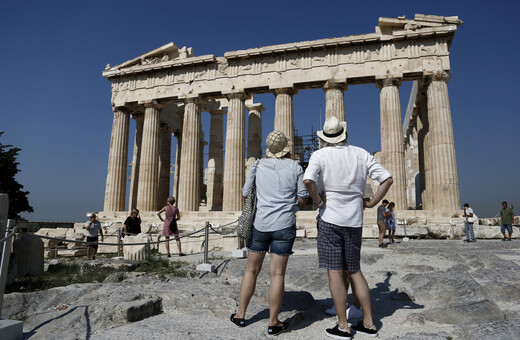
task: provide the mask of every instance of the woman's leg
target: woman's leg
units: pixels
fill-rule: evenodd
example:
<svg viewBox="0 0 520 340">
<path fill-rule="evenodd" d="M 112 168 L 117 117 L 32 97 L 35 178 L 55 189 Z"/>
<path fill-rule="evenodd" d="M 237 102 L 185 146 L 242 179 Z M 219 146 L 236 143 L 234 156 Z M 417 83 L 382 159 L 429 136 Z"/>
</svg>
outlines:
<svg viewBox="0 0 520 340">
<path fill-rule="evenodd" d="M 283 256 L 271 253 L 270 258 L 270 280 L 269 295 L 270 317 L 269 326 L 280 326 L 283 324 L 278 320 L 278 316 L 281 308 L 283 298 L 284 288 L 284 280 L 286 269 L 287 263 L 289 258 L 288 254 Z"/>
<path fill-rule="evenodd" d="M 255 290 L 257 277 L 260 272 L 265 255 L 265 253 L 261 253 L 253 252 L 249 251 L 247 260 L 246 267 L 242 280 L 240 290 L 239 304 L 235 318 L 244 319 L 247 308 L 250 300 Z"/>
<path fill-rule="evenodd" d="M 165 245 L 167 252 L 167 254 L 170 255 L 169 239 L 170 238 L 169 236 L 165 236 L 165 237 L 167 241 L 166 240 Z"/>
<path fill-rule="evenodd" d="M 179 254 L 182 254 L 181 245 L 181 238 L 180 240 L 179 235 L 175 235 L 175 241 L 177 241 L 177 249 L 179 249 Z"/>
</svg>

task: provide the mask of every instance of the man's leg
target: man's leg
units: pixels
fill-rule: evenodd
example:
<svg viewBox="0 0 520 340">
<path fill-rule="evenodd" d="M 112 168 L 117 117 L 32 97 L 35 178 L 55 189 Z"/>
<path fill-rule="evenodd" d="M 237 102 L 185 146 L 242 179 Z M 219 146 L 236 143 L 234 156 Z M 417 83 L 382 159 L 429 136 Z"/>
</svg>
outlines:
<svg viewBox="0 0 520 340">
<path fill-rule="evenodd" d="M 352 284 L 352 288 L 356 295 L 363 310 L 363 320 L 364 326 L 368 328 L 373 325 L 373 321 L 372 317 L 370 292 L 365 277 L 360 270 L 349 274 L 350 280 Z"/>
<path fill-rule="evenodd" d="M 344 277 L 345 271 L 341 270 L 328 270 L 329 283 L 329 287 L 333 301 L 335 305 L 337 313 L 338 321 L 338 325 L 340 329 L 347 329 L 348 327 L 347 319 L 346 314 L 347 292 L 347 283 L 345 283 Z"/>
<path fill-rule="evenodd" d="M 379 244 L 383 244 L 384 240 L 385 228 L 384 222 L 380 221 L 377 221 L 377 223 L 379 231 Z"/>
<path fill-rule="evenodd" d="M 89 261 L 91 258 L 91 254 L 90 256 L 91 252 L 91 248 L 93 248 L 89 245 L 88 247 L 87 245 L 87 257 Z"/>
<path fill-rule="evenodd" d="M 284 290 L 284 280 L 286 269 L 287 263 L 290 256 L 283 256 L 271 253 L 270 258 L 270 278 L 269 297 L 270 315 L 269 326 L 281 326 L 282 324 L 278 318 L 282 303 Z"/>
<path fill-rule="evenodd" d="M 511 240 L 513 230 L 512 228 L 512 224 L 509 224 L 507 227 L 509 235 L 509 240 Z"/>
<path fill-rule="evenodd" d="M 471 241 L 476 241 L 476 239 L 474 233 L 473 223 L 469 223 L 468 221 L 469 236 L 471 237 Z"/>
<path fill-rule="evenodd" d="M 244 319 L 247 308 L 250 300 L 255 290 L 257 277 L 260 272 L 265 255 L 265 253 L 261 253 L 253 252 L 249 251 L 247 260 L 246 267 L 242 280 L 240 290 L 239 304 L 235 318 Z"/>
<path fill-rule="evenodd" d="M 95 259 L 96 258 L 97 248 L 98 247 L 92 247 L 93 257 L 91 258 Z"/>
</svg>

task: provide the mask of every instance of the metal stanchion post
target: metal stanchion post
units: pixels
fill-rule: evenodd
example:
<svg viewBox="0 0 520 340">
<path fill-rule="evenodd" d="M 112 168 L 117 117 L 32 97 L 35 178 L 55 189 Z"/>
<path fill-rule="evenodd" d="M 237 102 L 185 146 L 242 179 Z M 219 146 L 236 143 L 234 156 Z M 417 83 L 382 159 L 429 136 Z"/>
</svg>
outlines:
<svg viewBox="0 0 520 340">
<path fill-rule="evenodd" d="M 208 252 L 209 232 L 209 221 L 206 221 L 205 228 L 205 237 L 204 258 L 204 262 L 201 264 L 197 265 L 197 270 L 200 271 L 208 272 L 212 272 L 215 270 L 213 265 L 208 263 Z"/>
<path fill-rule="evenodd" d="M 118 242 L 117 240 L 118 246 L 117 253 L 118 255 L 116 256 L 121 257 L 121 228 L 118 228 Z"/>
<path fill-rule="evenodd" d="M 209 221 L 206 221 L 205 228 L 205 239 L 204 256 L 204 263 L 208 263 L 208 249 L 209 231 Z"/>
</svg>

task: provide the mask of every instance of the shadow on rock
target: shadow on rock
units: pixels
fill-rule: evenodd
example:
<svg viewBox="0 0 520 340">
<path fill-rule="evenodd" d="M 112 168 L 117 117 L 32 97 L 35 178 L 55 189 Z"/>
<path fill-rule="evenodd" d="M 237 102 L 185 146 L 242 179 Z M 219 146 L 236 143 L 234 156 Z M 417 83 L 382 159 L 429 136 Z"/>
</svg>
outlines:
<svg viewBox="0 0 520 340">
<path fill-rule="evenodd" d="M 399 289 L 390 290 L 390 281 L 392 274 L 391 272 L 387 272 L 387 276 L 384 281 L 380 283 L 376 283 L 376 288 L 370 290 L 371 297 L 373 318 L 376 320 L 380 320 L 395 313 L 398 309 L 424 309 L 424 305 L 421 305 L 414 302 L 415 298 L 405 290 L 399 291 Z M 381 321 L 376 321 L 377 326 L 379 329 L 382 325 Z"/>
<path fill-rule="evenodd" d="M 68 311 L 60 315 L 50 319 L 42 323 L 35 327 L 31 330 L 23 333 L 23 339 L 28 339 L 35 335 L 36 331 L 40 328 L 52 322 L 60 319 L 65 317 L 74 312 L 78 309 L 85 308 L 84 313 L 86 321 L 86 332 L 85 339 L 90 339 L 91 329 L 90 320 L 88 310 L 89 305 L 84 305 L 86 306 L 77 306 L 68 310 Z"/>
<path fill-rule="evenodd" d="M 308 327 L 309 326 L 316 321 L 323 320 L 326 316 L 320 303 L 314 299 L 310 293 L 305 291 L 285 291 L 279 317 L 280 321 L 288 321 L 290 330 L 296 330 Z M 269 319 L 269 309 L 264 309 L 256 314 L 247 321 L 248 324 L 252 324 L 260 320 Z"/>
</svg>

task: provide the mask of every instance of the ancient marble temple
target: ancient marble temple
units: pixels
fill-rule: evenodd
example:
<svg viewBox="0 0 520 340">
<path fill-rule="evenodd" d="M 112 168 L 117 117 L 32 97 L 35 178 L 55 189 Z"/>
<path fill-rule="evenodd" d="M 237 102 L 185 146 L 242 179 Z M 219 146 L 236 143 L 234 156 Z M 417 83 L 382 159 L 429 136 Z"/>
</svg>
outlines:
<svg viewBox="0 0 520 340">
<path fill-rule="evenodd" d="M 348 122 L 345 106 L 349 86 L 375 83 L 374 90 L 380 92 L 381 152 L 377 154 L 382 164 L 393 173 L 394 183 L 386 198 L 396 202 L 398 209 L 421 206 L 425 210 L 455 210 L 460 208 L 454 141 L 448 91 L 450 72 L 449 48 L 461 21 L 457 18 L 416 14 L 414 19 L 399 18 L 381 18 L 373 33 L 270 46 L 227 52 L 221 57 L 210 55 L 194 56 L 192 48 L 178 48 L 173 42 L 116 66 L 108 65 L 102 75 L 112 83 L 112 103 L 114 114 L 105 194 L 104 211 L 116 212 L 136 207 L 144 211 L 153 211 L 163 205 L 168 194 L 176 196 L 181 211 L 199 211 L 202 187 L 206 184 L 205 196 L 209 210 L 237 211 L 242 209 L 243 201 L 241 191 L 249 164 L 262 156 L 262 104 L 254 102 L 253 95 L 272 92 L 275 105 L 274 127 L 294 139 L 294 121 L 301 118 L 293 110 L 293 100 L 300 89 L 315 89 L 323 92 L 326 102 L 326 114 Z M 202 131 L 201 114 L 211 114 L 208 167 L 204 170 L 202 152 L 206 143 Z M 405 123 L 402 118 L 399 87 L 404 81 L 414 81 Z M 128 158 L 129 125 L 130 118 L 136 121 L 133 154 Z M 129 201 L 125 201 L 127 186 L 127 168 L 129 160 L 132 164 L 129 191 Z M 175 160 L 170 159 L 173 136 L 177 138 Z M 171 163 L 175 170 L 173 186 L 169 177 Z M 246 123 L 248 133 L 246 154 Z"/>
</svg>

